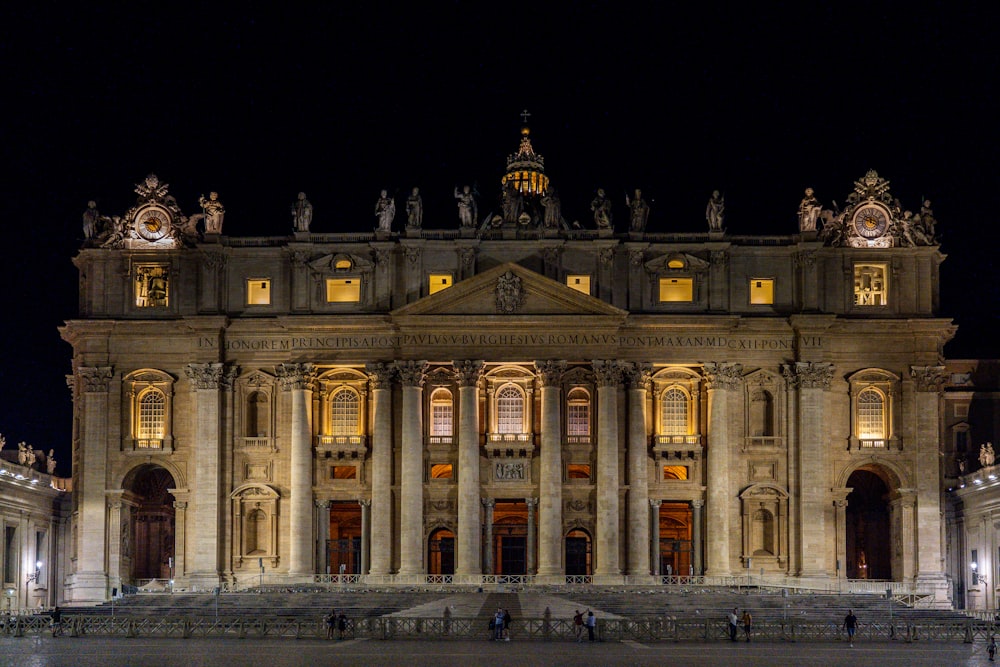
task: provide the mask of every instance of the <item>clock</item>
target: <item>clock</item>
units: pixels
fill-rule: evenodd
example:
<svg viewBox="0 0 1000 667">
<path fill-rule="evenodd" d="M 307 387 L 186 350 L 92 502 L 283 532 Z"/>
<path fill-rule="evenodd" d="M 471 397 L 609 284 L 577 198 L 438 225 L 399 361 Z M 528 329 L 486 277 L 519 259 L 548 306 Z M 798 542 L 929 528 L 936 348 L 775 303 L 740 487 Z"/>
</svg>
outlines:
<svg viewBox="0 0 1000 667">
<path fill-rule="evenodd" d="M 142 238 L 148 241 L 157 241 L 167 236 L 170 228 L 171 220 L 170 214 L 163 208 L 156 206 L 151 206 L 143 209 L 136 214 L 134 226 L 135 232 Z"/>
<path fill-rule="evenodd" d="M 870 204 L 859 207 L 853 215 L 853 223 L 856 233 L 867 239 L 873 239 L 883 236 L 887 231 L 889 224 L 889 217 L 886 211 L 881 207 Z"/>
</svg>

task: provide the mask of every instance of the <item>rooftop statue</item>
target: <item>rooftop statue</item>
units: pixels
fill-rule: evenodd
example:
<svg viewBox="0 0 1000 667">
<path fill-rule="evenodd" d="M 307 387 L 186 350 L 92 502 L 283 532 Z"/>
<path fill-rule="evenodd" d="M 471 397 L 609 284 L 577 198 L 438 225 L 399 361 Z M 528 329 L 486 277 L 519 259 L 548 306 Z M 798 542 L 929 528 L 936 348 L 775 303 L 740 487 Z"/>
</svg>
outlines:
<svg viewBox="0 0 1000 667">
<path fill-rule="evenodd" d="M 994 465 L 995 461 L 995 453 L 991 442 L 987 442 L 981 446 L 979 457 L 979 461 L 982 467 L 990 467 Z"/>
<path fill-rule="evenodd" d="M 523 211 L 523 198 L 519 190 L 515 187 L 513 183 L 509 182 L 504 186 L 502 193 L 501 199 L 504 223 L 517 224 Z"/>
<path fill-rule="evenodd" d="M 561 203 L 558 195 L 554 188 L 550 186 L 546 190 L 540 200 L 544 210 L 543 226 L 548 229 L 555 229 L 560 227 L 562 218 L 561 213 Z"/>
<path fill-rule="evenodd" d="M 477 214 L 475 198 L 469 185 L 465 185 L 460 193 L 457 185 L 453 194 L 457 201 L 459 219 L 461 228 L 470 228 L 475 226 L 475 219 Z"/>
<path fill-rule="evenodd" d="M 821 205 L 814 195 L 814 190 L 806 187 L 803 199 L 801 200 L 798 211 L 799 228 L 801 232 L 813 231 L 817 231 L 817 223 L 821 209 Z"/>
<path fill-rule="evenodd" d="M 52 476 L 55 472 L 57 462 L 54 456 L 54 449 L 50 449 L 46 458 L 47 473 Z"/>
<path fill-rule="evenodd" d="M 408 228 L 418 229 L 422 226 L 423 210 L 423 205 L 421 196 L 420 196 L 418 187 L 414 187 L 411 194 L 407 199 L 406 205 L 407 223 Z"/>
<path fill-rule="evenodd" d="M 723 197 L 717 189 L 712 194 L 706 207 L 706 217 L 710 232 L 723 232 L 725 202 Z"/>
<path fill-rule="evenodd" d="M 97 208 L 95 201 L 88 201 L 87 208 L 83 215 L 83 231 L 85 240 L 89 240 L 98 236 L 101 231 L 101 216 Z"/>
<path fill-rule="evenodd" d="M 626 193 L 626 203 L 630 211 L 630 231 L 635 232 L 644 232 L 647 223 L 649 214 L 649 206 L 642 198 L 641 189 L 635 189 L 634 194 L 634 198 L 630 199 Z"/>
<path fill-rule="evenodd" d="M 377 221 L 377 231 L 384 232 L 389 232 L 396 213 L 395 200 L 387 195 L 387 190 L 383 189 L 380 194 L 375 206 L 375 214 Z"/>
<path fill-rule="evenodd" d="M 299 192 L 296 200 L 291 209 L 291 213 L 293 217 L 294 230 L 297 232 L 309 232 L 313 214 L 313 207 L 306 197 L 305 193 Z"/>
<path fill-rule="evenodd" d="M 920 245 L 935 245 L 938 241 L 936 235 L 936 220 L 933 214 L 930 200 L 924 200 L 919 213 L 913 216 L 912 229 L 915 244 Z"/>
<path fill-rule="evenodd" d="M 205 232 L 209 234 L 221 234 L 225 210 L 218 198 L 218 193 L 213 191 L 206 200 L 203 194 L 199 198 L 199 203 L 204 213 L 204 220 Z"/>
<path fill-rule="evenodd" d="M 599 188 L 595 197 L 592 201 L 590 207 L 594 214 L 594 222 L 598 229 L 610 229 L 612 225 L 612 219 L 611 202 L 606 196 L 604 190 Z"/>
</svg>

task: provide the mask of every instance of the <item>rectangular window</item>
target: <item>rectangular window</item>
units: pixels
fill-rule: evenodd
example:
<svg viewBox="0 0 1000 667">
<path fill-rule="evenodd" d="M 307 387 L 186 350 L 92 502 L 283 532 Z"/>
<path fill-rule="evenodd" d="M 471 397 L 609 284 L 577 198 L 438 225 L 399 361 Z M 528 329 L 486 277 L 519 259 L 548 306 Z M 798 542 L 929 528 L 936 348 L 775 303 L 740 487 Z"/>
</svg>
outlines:
<svg viewBox="0 0 1000 667">
<path fill-rule="evenodd" d="M 567 435 L 574 437 L 590 435 L 589 411 L 589 403 L 570 403 L 567 407 Z"/>
<path fill-rule="evenodd" d="M 328 278 L 326 282 L 327 294 L 327 303 L 353 303 L 360 302 L 360 278 Z"/>
<path fill-rule="evenodd" d="M 967 418 L 969 414 L 969 405 L 964 403 L 954 404 L 954 416 L 957 418 Z"/>
<path fill-rule="evenodd" d="M 668 465 L 663 467 L 663 480 L 688 480 L 688 470 L 687 466 Z"/>
<path fill-rule="evenodd" d="M 451 402 L 442 402 L 440 403 L 432 403 L 431 410 L 431 436 L 449 436 L 453 435 L 453 410 Z"/>
<path fill-rule="evenodd" d="M 357 479 L 357 466 L 331 466 L 331 479 L 337 480 L 352 479 Z"/>
<path fill-rule="evenodd" d="M 270 279 L 264 278 L 252 278 L 247 280 L 247 305 L 270 305 L 271 301 L 271 290 L 270 292 L 271 283 Z"/>
<path fill-rule="evenodd" d="M 429 277 L 429 294 L 433 294 L 452 286 L 453 282 L 453 277 L 449 274 L 431 274 Z"/>
<path fill-rule="evenodd" d="M 751 305 L 770 305 L 774 303 L 774 279 L 762 279 L 754 278 L 750 280 L 749 301 Z"/>
<path fill-rule="evenodd" d="M 135 303 L 137 307 L 142 308 L 167 307 L 169 300 L 169 267 L 164 265 L 136 265 L 134 271 Z"/>
<path fill-rule="evenodd" d="M 4 560 L 4 583 L 10 583 L 17 581 L 17 558 L 16 527 L 10 526 L 5 526 Z"/>
<path fill-rule="evenodd" d="M 450 464 L 431 464 L 431 479 L 453 479 L 453 465 L 449 463 Z"/>
<path fill-rule="evenodd" d="M 659 278 L 659 302 L 693 302 L 693 278 Z"/>
<path fill-rule="evenodd" d="M 588 480 L 591 478 L 591 468 L 590 464 L 567 464 L 567 478 L 571 480 L 577 479 Z"/>
<path fill-rule="evenodd" d="M 855 264 L 854 269 L 854 305 L 861 307 L 882 307 L 888 305 L 888 287 L 887 283 L 888 273 L 888 268 L 886 264 Z"/>
<path fill-rule="evenodd" d="M 589 275 L 568 275 L 566 278 L 566 282 L 567 286 L 580 292 L 589 295 L 591 294 L 591 279 Z"/>
</svg>

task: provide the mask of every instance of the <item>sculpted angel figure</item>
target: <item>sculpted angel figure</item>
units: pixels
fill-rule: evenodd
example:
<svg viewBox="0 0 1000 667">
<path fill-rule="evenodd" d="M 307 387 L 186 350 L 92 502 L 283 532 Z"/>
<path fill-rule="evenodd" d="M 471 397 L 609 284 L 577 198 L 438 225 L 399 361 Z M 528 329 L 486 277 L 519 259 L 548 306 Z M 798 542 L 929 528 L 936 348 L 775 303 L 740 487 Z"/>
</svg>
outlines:
<svg viewBox="0 0 1000 667">
<path fill-rule="evenodd" d="M 725 202 L 723 197 L 718 190 L 712 192 L 712 195 L 706 207 L 706 217 L 710 231 L 717 232 L 723 230 Z"/>
<path fill-rule="evenodd" d="M 50 449 L 46 458 L 47 473 L 51 475 L 54 474 L 56 467 L 57 463 L 54 457 L 54 449 Z"/>
<path fill-rule="evenodd" d="M 987 442 L 981 446 L 979 457 L 980 464 L 984 467 L 989 467 L 994 465 L 995 461 L 995 453 L 991 442 Z"/>
<path fill-rule="evenodd" d="M 821 205 L 814 195 L 814 190 L 806 187 L 803 199 L 800 203 L 798 211 L 798 215 L 800 231 L 816 231 L 817 227 L 817 222 L 821 209 Z"/>
<path fill-rule="evenodd" d="M 604 190 L 599 188 L 595 197 L 592 201 L 590 207 L 594 214 L 594 220 L 598 229 L 610 229 L 612 222 L 611 202 L 606 196 Z"/>
<path fill-rule="evenodd" d="M 414 187 L 411 194 L 407 199 L 406 205 L 407 221 L 407 227 L 412 228 L 420 228 L 422 225 L 423 209 L 422 199 L 418 187 Z"/>
<path fill-rule="evenodd" d="M 199 204 L 204 212 L 204 216 L 205 233 L 220 234 L 222 230 L 223 221 L 225 209 L 219 199 L 219 193 L 212 191 L 207 199 L 202 194 L 199 198 Z"/>
<path fill-rule="evenodd" d="M 387 232 L 391 230 L 391 225 L 395 217 L 396 210 L 394 198 L 388 197 L 387 190 L 383 189 L 380 194 L 375 206 L 375 214 L 377 221 L 377 231 Z"/>
</svg>

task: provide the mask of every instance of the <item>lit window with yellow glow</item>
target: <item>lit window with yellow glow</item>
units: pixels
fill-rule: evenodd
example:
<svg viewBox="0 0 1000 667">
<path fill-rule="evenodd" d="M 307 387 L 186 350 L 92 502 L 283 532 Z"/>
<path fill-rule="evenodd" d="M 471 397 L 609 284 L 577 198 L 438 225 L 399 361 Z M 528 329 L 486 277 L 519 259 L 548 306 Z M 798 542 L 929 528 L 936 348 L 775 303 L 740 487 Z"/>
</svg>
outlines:
<svg viewBox="0 0 1000 667">
<path fill-rule="evenodd" d="M 453 479 L 453 464 L 431 464 L 431 479 Z"/>
<path fill-rule="evenodd" d="M 888 305 L 887 264 L 855 264 L 854 269 L 854 305 L 864 307 L 879 307 Z"/>
<path fill-rule="evenodd" d="M 270 279 L 253 278 L 247 280 L 247 305 L 270 305 L 271 301 L 271 283 Z"/>
<path fill-rule="evenodd" d="M 659 302 L 689 302 L 693 301 L 693 278 L 660 278 L 659 283 Z"/>
<path fill-rule="evenodd" d="M 567 477 L 572 480 L 575 479 L 589 480 L 591 477 L 591 466 L 588 464 L 567 464 Z"/>
<path fill-rule="evenodd" d="M 157 307 L 168 307 L 169 293 L 169 267 L 162 265 L 137 265 L 135 269 L 135 305 L 140 308 Z"/>
<path fill-rule="evenodd" d="M 357 466 L 331 466 L 331 479 L 338 480 L 353 479 L 357 478 Z"/>
<path fill-rule="evenodd" d="M 340 258 L 335 261 L 334 265 L 334 269 L 339 270 L 350 270 L 353 265 L 350 259 Z"/>
<path fill-rule="evenodd" d="M 360 398 L 352 389 L 342 388 L 334 393 L 330 401 L 331 409 L 330 421 L 331 429 L 331 435 L 338 436 L 360 435 Z"/>
<path fill-rule="evenodd" d="M 770 305 L 774 303 L 774 279 L 763 279 L 755 278 L 750 280 L 750 305 Z"/>
<path fill-rule="evenodd" d="M 589 275 L 567 275 L 566 282 L 567 286 L 580 292 L 589 295 L 591 294 L 591 279 Z"/>
<path fill-rule="evenodd" d="M 148 389 L 139 396 L 138 401 L 137 448 L 160 448 L 164 436 L 166 413 L 166 401 L 163 393 L 157 389 Z"/>
<path fill-rule="evenodd" d="M 453 277 L 449 274 L 431 274 L 429 277 L 429 294 L 433 294 L 452 286 L 453 282 Z"/>
<path fill-rule="evenodd" d="M 688 480 L 688 470 L 687 466 L 672 465 L 663 466 L 663 481 L 672 480 Z"/>
<path fill-rule="evenodd" d="M 451 392 L 446 389 L 440 388 L 434 391 L 431 398 L 431 435 L 445 437 L 453 435 L 453 404 Z"/>
<path fill-rule="evenodd" d="M 327 300 L 328 303 L 353 303 L 360 302 L 361 286 L 360 278 L 328 278 L 326 282 Z"/>
<path fill-rule="evenodd" d="M 866 388 L 859 393 L 857 400 L 857 427 L 859 440 L 866 441 L 883 441 L 886 437 L 885 398 L 881 392 L 874 388 Z"/>
</svg>

